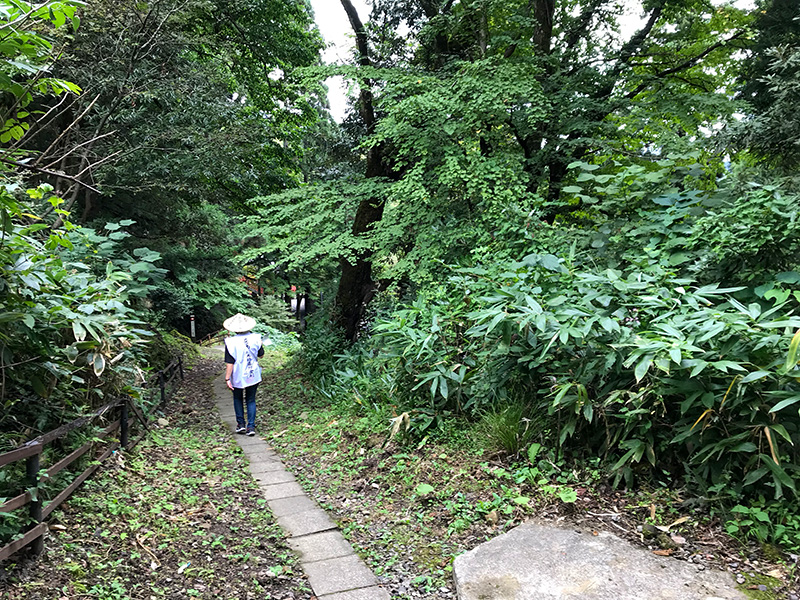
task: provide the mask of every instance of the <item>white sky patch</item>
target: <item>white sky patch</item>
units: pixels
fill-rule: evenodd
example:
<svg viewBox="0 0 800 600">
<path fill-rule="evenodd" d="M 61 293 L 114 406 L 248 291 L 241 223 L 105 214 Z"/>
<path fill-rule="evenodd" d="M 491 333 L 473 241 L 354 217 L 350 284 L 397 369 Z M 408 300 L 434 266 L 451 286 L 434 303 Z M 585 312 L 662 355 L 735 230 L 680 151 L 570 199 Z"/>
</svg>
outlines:
<svg viewBox="0 0 800 600">
<path fill-rule="evenodd" d="M 339 0 L 310 0 L 314 12 L 317 25 L 327 45 L 322 55 L 324 64 L 346 64 L 350 62 L 355 41 L 353 32 L 346 14 Z M 640 0 L 624 0 L 624 12 L 619 21 L 622 39 L 628 39 L 646 23 Z M 339 76 L 325 80 L 329 88 L 328 98 L 333 118 L 338 122 L 343 121 L 347 108 L 347 92 L 348 84 Z M 351 0 L 363 22 L 367 22 L 370 12 L 370 0 Z M 754 0 L 734 0 L 732 4 L 739 9 L 752 10 L 755 6 Z M 712 0 L 712 4 L 719 6 L 731 3 L 730 0 Z"/>
<path fill-rule="evenodd" d="M 322 55 L 324 64 L 347 64 L 350 60 L 355 43 L 353 31 L 343 7 L 338 0 L 311 0 L 317 25 L 325 41 L 327 46 Z M 347 83 L 340 77 L 326 79 L 326 83 L 329 88 L 328 99 L 330 103 L 332 116 L 336 121 L 341 123 L 344 118 L 347 107 Z M 368 20 L 370 9 L 365 0 L 351 0 L 363 23 Z"/>
</svg>

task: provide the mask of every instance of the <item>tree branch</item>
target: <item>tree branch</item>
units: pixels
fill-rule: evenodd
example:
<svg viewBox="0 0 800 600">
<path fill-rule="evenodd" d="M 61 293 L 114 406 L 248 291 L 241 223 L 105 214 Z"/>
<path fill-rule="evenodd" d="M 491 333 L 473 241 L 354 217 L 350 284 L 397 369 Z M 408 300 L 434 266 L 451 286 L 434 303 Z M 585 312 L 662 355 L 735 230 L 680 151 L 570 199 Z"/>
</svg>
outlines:
<svg viewBox="0 0 800 600">
<path fill-rule="evenodd" d="M 19 168 L 29 170 L 46 175 L 71 181 L 96 193 L 100 194 L 100 191 L 96 188 L 74 177 L 62 173 L 41 168 L 2 157 L 0 157 L 0 162 L 15 166 Z"/>
<path fill-rule="evenodd" d="M 630 100 L 643 91 L 651 84 L 653 80 L 661 79 L 690 68 L 695 65 L 702 59 L 714 51 L 743 36 L 747 31 L 741 30 L 725 40 L 721 40 L 705 49 L 704 51 L 674 67 L 659 72 L 655 74 L 647 81 L 643 82 L 633 90 L 624 96 Z"/>
</svg>

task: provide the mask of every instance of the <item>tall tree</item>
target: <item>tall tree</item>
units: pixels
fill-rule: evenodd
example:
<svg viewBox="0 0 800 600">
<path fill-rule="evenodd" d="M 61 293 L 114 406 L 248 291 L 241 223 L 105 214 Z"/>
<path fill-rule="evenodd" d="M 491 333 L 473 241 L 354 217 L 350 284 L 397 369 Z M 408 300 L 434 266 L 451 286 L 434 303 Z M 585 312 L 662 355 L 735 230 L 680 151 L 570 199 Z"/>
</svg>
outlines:
<svg viewBox="0 0 800 600">
<path fill-rule="evenodd" d="M 348 340 L 354 341 L 358 331 L 358 326 L 364 315 L 364 311 L 375 292 L 375 284 L 372 274 L 372 259 L 373 251 L 368 243 L 356 252 L 353 257 L 343 257 L 340 262 L 341 274 L 336 301 L 337 318 Z M 374 225 L 381 220 L 384 210 L 385 198 L 377 195 L 364 198 L 359 204 L 354 217 L 351 233 L 355 238 L 362 237 L 370 231 Z M 350 0 L 340 0 L 355 34 L 359 67 L 369 68 L 373 63 L 366 29 L 355 8 Z M 359 96 L 358 109 L 367 135 L 375 134 L 376 120 L 372 82 L 367 76 L 359 78 Z M 385 156 L 386 150 L 385 145 L 379 142 L 367 148 L 365 174 L 368 179 L 374 178 L 389 177 L 392 173 Z"/>
<path fill-rule="evenodd" d="M 654 0 L 642 4 L 643 15 L 635 29 L 620 27 L 623 9 L 609 0 L 542 0 L 400 1 L 386 0 L 375 3 L 369 27 L 350 19 L 356 33 L 362 81 L 359 111 L 369 119 L 366 147 L 382 158 L 367 165 L 369 173 L 398 180 L 386 193 L 393 201 L 374 200 L 356 215 L 353 231 L 373 240 L 356 264 L 343 266 L 339 308 L 347 335 L 352 340 L 374 284 L 377 262 L 391 259 L 395 278 L 403 258 L 422 246 L 429 258 L 437 236 L 440 241 L 438 259 L 468 253 L 477 236 L 460 234 L 477 218 L 489 221 L 501 214 L 501 198 L 514 196 L 541 210 L 548 222 L 589 208 L 583 198 L 563 191 L 573 176 L 568 167 L 576 161 L 602 161 L 610 156 L 641 157 L 659 136 L 660 152 L 734 112 L 734 104 L 719 90 L 731 90 L 737 64 L 730 58 L 746 44 L 748 13 L 728 6 L 717 6 L 707 0 Z M 403 44 L 394 32 L 401 23 L 414 42 Z M 349 16 L 355 14 L 349 2 L 342 0 Z"/>
<path fill-rule="evenodd" d="M 192 309 L 205 310 L 221 303 L 228 308 L 240 305 L 249 292 L 238 280 L 242 270 L 231 261 L 231 250 L 242 243 L 225 223 L 220 207 L 230 216 L 254 212 L 247 202 L 256 195 L 292 188 L 301 182 L 302 141 L 318 118 L 319 108 L 324 99 L 297 85 L 290 72 L 296 67 L 316 64 L 321 42 L 306 4 L 272 0 L 158 0 L 151 2 L 94 0 L 80 10 L 85 24 L 74 37 L 63 39 L 66 49 L 55 70 L 62 77 L 80 82 L 82 96 L 42 102 L 49 117 L 17 143 L 36 153 L 31 165 L 47 171 L 46 179 L 66 198 L 63 207 L 84 223 L 133 218 L 131 245 L 137 242 L 162 251 L 172 274 L 157 300 L 179 321 Z M 62 221 L 56 217 L 52 225 L 57 229 Z"/>
</svg>

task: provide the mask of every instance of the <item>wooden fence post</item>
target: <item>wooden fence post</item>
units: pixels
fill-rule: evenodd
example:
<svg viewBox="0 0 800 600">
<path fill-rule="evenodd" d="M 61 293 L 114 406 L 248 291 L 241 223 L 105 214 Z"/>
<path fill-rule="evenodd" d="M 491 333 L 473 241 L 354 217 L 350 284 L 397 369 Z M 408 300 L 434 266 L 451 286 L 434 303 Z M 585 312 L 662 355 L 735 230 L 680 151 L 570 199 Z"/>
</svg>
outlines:
<svg viewBox="0 0 800 600">
<path fill-rule="evenodd" d="M 39 483 L 40 457 L 42 454 L 38 453 L 26 459 L 26 476 L 27 482 L 32 494 L 36 499 L 32 498 L 29 507 L 29 514 L 33 522 L 34 527 L 42 522 L 42 502 L 40 494 Z M 43 551 L 44 537 L 40 536 L 30 544 L 32 551 L 37 555 Z"/>
<path fill-rule="evenodd" d="M 123 451 L 127 449 L 129 434 L 129 422 L 128 403 L 127 399 L 123 399 L 120 408 L 120 446 Z"/>
<path fill-rule="evenodd" d="M 182 362 L 182 358 L 180 355 L 178 358 L 178 363 L 180 374 L 181 379 L 183 382 L 184 378 L 184 371 Z"/>
</svg>

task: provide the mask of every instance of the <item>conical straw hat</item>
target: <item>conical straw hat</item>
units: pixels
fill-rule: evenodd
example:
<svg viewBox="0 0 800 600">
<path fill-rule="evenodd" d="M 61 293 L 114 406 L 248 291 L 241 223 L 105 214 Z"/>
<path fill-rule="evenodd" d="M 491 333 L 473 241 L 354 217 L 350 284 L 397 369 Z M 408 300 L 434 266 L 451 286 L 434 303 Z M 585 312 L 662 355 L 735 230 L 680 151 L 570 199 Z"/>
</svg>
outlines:
<svg viewBox="0 0 800 600">
<path fill-rule="evenodd" d="M 223 322 L 223 328 L 234 333 L 240 333 L 252 330 L 256 323 L 255 319 L 240 313 L 237 314 L 229 318 Z"/>
</svg>

